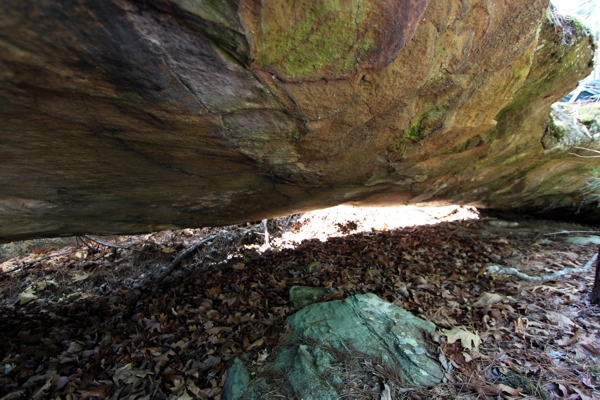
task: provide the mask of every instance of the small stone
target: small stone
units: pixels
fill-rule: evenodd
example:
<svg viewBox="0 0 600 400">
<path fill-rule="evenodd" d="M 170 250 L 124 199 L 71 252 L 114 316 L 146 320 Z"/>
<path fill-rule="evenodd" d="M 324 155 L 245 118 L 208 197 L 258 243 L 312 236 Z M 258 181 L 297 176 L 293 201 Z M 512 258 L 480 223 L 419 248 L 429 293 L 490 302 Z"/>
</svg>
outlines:
<svg viewBox="0 0 600 400">
<path fill-rule="evenodd" d="M 320 299 L 324 297 L 329 291 L 327 288 L 319 287 L 297 286 L 293 286 L 289 292 L 290 300 L 294 306 L 298 310 L 316 302 Z"/>
</svg>

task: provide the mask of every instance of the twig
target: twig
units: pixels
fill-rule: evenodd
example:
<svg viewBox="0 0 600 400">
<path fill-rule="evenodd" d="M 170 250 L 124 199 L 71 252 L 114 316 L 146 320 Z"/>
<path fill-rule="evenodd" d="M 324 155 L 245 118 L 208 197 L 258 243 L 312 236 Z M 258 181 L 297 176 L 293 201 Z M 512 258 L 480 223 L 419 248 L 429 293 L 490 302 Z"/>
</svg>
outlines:
<svg viewBox="0 0 600 400">
<path fill-rule="evenodd" d="M 591 294 L 591 301 L 593 304 L 600 305 L 600 261 L 596 266 L 595 276 L 594 281 L 594 283 Z M 600 246 L 598 251 L 597 256 L 600 255 Z"/>
<path fill-rule="evenodd" d="M 21 269 L 28 268 L 33 265 L 44 260 L 55 257 L 65 255 L 67 255 L 73 252 L 73 250 L 69 250 L 71 251 L 66 251 L 64 252 L 51 255 L 42 257 L 38 259 L 19 265 L 11 270 L 0 272 L 0 276 L 6 275 Z"/>
<path fill-rule="evenodd" d="M 242 257 L 234 257 L 222 263 L 215 265 L 209 265 L 202 268 L 201 268 L 199 272 L 203 273 L 210 272 L 217 272 L 222 271 L 228 269 L 232 267 L 236 264 L 244 261 Z"/>
<path fill-rule="evenodd" d="M 580 158 L 600 158 L 600 156 L 582 156 L 575 153 L 568 153 L 569 155 L 573 155 Z"/>
<path fill-rule="evenodd" d="M 503 267 L 498 265 L 491 265 L 487 267 L 488 272 L 501 275 L 510 275 L 522 280 L 529 281 L 543 281 L 554 280 L 561 276 L 577 273 L 587 272 L 596 260 L 599 254 L 595 254 L 582 268 L 566 268 L 551 274 L 540 276 L 531 276 L 521 272 L 514 268 Z"/>
<path fill-rule="evenodd" d="M 96 248 L 92 246 L 84 240 L 84 238 L 80 236 L 76 236 L 76 238 L 77 242 L 81 241 L 91 252 L 93 254 L 97 253 L 99 250 Z"/>
<path fill-rule="evenodd" d="M 96 238 L 94 238 L 87 236 L 81 236 L 81 237 L 106 247 L 110 247 L 120 249 L 126 250 L 141 251 L 141 250 L 132 249 L 131 247 L 127 247 L 109 243 Z"/>
<path fill-rule="evenodd" d="M 582 150 L 585 150 L 600 154 L 600 151 L 598 150 L 575 146 L 574 148 Z"/>
<path fill-rule="evenodd" d="M 580 158 L 599 158 L 600 156 L 600 155 L 592 156 L 582 156 L 575 153 L 567 153 L 570 155 L 574 155 Z M 590 151 L 591 152 L 600 154 L 600 151 L 592 149 L 580 147 L 574 147 L 574 148 L 582 150 Z"/>
<path fill-rule="evenodd" d="M 218 235 L 213 235 L 198 242 L 197 242 L 179 254 L 165 269 L 159 276 L 157 279 L 158 282 L 162 282 L 181 262 L 182 260 L 201 246 L 207 242 L 214 239 Z"/>
</svg>

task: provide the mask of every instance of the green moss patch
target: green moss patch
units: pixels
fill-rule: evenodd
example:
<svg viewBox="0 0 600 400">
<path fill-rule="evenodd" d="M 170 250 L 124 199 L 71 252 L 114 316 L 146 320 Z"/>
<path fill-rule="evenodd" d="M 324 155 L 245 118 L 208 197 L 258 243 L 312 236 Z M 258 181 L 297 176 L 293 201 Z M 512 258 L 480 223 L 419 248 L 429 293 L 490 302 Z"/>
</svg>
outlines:
<svg viewBox="0 0 600 400">
<path fill-rule="evenodd" d="M 592 103 L 587 105 L 579 107 L 579 122 L 586 126 L 589 131 L 592 135 L 600 134 L 600 103 Z"/>
<path fill-rule="evenodd" d="M 369 1 L 358 0 L 344 1 L 339 0 L 325 1 L 314 0 L 300 3 L 296 2 L 278 2 L 274 5 L 266 5 L 265 13 L 270 13 L 269 18 L 264 17 L 262 52 L 257 59 L 264 68 L 273 70 L 286 78 L 319 78 L 325 75 L 339 75 L 352 71 L 376 49 L 375 42 L 377 27 L 368 18 L 370 7 Z"/>
<path fill-rule="evenodd" d="M 405 138 L 416 142 L 420 141 L 430 134 L 434 130 L 438 128 L 443 121 L 445 114 L 445 108 L 440 106 L 431 108 L 418 116 L 414 119 L 411 125 L 406 132 Z"/>
<path fill-rule="evenodd" d="M 567 128 L 564 123 L 560 121 L 556 121 L 552 113 L 550 113 L 549 122 L 547 132 L 554 141 L 558 142 L 564 138 L 567 133 Z"/>
</svg>

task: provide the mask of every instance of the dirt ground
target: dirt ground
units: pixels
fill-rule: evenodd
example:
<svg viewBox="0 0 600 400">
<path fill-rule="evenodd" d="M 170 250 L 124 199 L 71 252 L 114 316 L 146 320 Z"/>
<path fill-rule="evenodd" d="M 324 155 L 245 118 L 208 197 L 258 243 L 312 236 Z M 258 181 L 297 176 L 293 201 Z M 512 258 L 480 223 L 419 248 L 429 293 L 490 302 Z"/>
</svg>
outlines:
<svg viewBox="0 0 600 400">
<path fill-rule="evenodd" d="M 438 357 L 445 371 L 444 381 L 433 388 L 408 388 L 374 360 L 362 359 L 349 367 L 346 360 L 337 366 L 353 372 L 344 384 L 343 398 L 388 399 L 554 399 L 600 399 L 600 309 L 587 300 L 593 283 L 594 268 L 546 281 L 525 281 L 512 276 L 490 274 L 488 266 L 512 267 L 531 276 L 542 276 L 569 268 L 581 268 L 596 254 L 598 244 L 572 244 L 567 237 L 595 235 L 594 228 L 565 223 L 514 218 L 504 220 L 481 217 L 470 207 L 419 208 L 415 207 L 361 208 L 341 207 L 271 220 L 264 225 L 261 221 L 227 228 L 192 229 L 126 237 L 72 239 L 66 248 L 38 248 L 0 263 L 0 399 L 220 399 L 229 360 L 242 353 L 259 364 L 268 360 L 285 329 L 285 318 L 295 311 L 287 296 L 292 285 L 330 287 L 328 300 L 344 298 L 352 294 L 370 292 L 438 325 L 437 333 L 431 338 L 440 348 Z M 32 243 L 5 246 L 14 254 Z M 158 279 L 170 264 L 175 270 L 163 280 Z M 176 263 L 181 253 L 195 245 L 195 250 Z"/>
</svg>

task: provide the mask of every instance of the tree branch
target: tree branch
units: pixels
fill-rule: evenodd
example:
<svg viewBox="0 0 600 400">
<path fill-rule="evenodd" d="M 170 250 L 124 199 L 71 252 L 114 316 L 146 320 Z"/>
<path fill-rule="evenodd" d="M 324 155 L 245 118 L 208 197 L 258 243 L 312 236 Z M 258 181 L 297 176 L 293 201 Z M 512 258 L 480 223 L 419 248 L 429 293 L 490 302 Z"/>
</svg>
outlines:
<svg viewBox="0 0 600 400">
<path fill-rule="evenodd" d="M 88 240 L 106 247 L 110 247 L 125 250 L 141 251 L 142 250 L 131 249 L 133 248 L 118 245 L 109 243 L 96 238 L 93 238 L 89 236 L 81 236 L 81 238 L 84 238 Z"/>
<path fill-rule="evenodd" d="M 67 255 L 73 252 L 75 250 L 71 250 L 67 251 L 51 255 L 42 257 L 38 259 L 19 265 L 11 270 L 0 272 L 0 276 L 6 275 L 19 270 L 21 269 L 28 268 L 33 265 L 37 263 L 47 259 L 64 255 Z"/>
<path fill-rule="evenodd" d="M 218 235 L 213 235 L 198 242 L 197 242 L 179 254 L 165 269 L 158 277 L 156 281 L 161 282 L 180 264 L 183 259 L 192 253 L 201 246 L 207 242 L 212 240 Z"/>
</svg>

